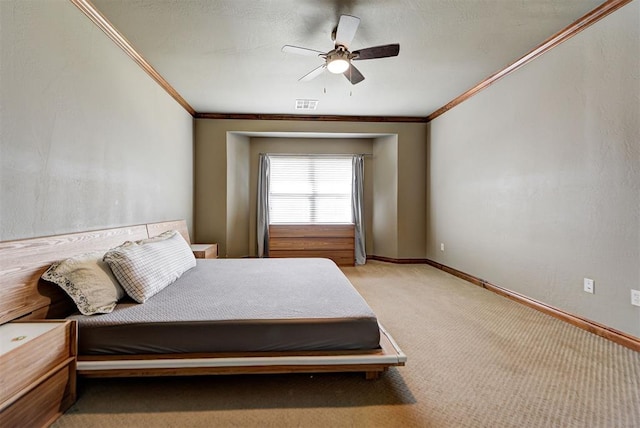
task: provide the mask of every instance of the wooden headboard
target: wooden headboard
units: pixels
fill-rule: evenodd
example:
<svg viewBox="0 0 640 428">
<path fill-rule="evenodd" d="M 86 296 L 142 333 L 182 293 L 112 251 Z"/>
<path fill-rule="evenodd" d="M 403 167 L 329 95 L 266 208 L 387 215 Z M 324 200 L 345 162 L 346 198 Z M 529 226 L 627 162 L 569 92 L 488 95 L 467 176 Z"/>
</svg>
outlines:
<svg viewBox="0 0 640 428">
<path fill-rule="evenodd" d="M 177 220 L 171 221 L 147 224 L 146 225 L 148 237 L 153 237 L 158 235 L 166 231 L 171 230 L 177 230 L 181 234 L 188 244 L 191 244 L 190 240 L 189 233 L 185 220 Z"/>
<path fill-rule="evenodd" d="M 91 251 L 105 251 L 126 241 L 133 241 L 155 236 L 167 230 L 175 229 L 180 232 L 188 243 L 190 242 L 185 220 L 179 220 L 68 234 L 20 240 L 0 242 L 0 324 L 19 318 L 32 319 L 54 318 L 66 316 L 73 310 L 73 302 L 59 287 L 41 280 L 40 276 L 53 262 Z"/>
</svg>

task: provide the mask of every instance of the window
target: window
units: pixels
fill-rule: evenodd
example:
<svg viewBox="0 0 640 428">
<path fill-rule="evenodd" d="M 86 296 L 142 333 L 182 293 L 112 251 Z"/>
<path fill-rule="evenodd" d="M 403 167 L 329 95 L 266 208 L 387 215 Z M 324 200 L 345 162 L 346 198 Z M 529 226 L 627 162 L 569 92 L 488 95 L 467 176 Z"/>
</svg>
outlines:
<svg viewBox="0 0 640 428">
<path fill-rule="evenodd" d="M 294 155 L 270 155 L 269 208 L 270 224 L 303 223 L 353 223 L 352 210 L 352 156 Z"/>
</svg>

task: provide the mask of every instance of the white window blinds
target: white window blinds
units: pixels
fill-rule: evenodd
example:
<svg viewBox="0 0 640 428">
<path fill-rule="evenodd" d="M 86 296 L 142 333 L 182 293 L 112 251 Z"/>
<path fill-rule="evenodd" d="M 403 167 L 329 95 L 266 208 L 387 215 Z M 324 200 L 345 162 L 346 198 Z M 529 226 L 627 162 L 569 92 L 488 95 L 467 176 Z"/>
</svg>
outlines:
<svg viewBox="0 0 640 428">
<path fill-rule="evenodd" d="M 270 155 L 269 204 L 269 218 L 271 224 L 296 223 L 352 223 L 352 156 L 274 155 Z"/>
</svg>

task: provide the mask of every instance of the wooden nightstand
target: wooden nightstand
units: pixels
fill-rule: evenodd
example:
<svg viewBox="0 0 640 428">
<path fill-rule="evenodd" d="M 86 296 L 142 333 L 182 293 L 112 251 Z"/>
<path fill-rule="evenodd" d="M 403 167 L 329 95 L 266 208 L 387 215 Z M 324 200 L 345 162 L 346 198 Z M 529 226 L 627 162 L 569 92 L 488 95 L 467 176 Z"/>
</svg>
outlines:
<svg viewBox="0 0 640 428">
<path fill-rule="evenodd" d="M 218 255 L 217 244 L 191 244 L 191 248 L 196 258 L 211 259 L 215 259 Z"/>
<path fill-rule="evenodd" d="M 0 325 L 0 364 L 3 387 L 0 391 L 0 427 L 37 427 L 50 425 L 76 401 L 76 360 L 77 350 L 76 345 L 77 331 L 75 322 L 66 320 L 40 320 L 36 321 L 18 321 Z"/>
</svg>

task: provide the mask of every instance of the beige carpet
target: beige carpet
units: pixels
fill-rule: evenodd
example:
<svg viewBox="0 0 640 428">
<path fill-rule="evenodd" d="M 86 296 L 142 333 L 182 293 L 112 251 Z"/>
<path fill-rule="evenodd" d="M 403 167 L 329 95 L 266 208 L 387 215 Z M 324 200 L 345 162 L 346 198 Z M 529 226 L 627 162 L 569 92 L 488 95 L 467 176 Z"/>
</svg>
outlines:
<svg viewBox="0 0 640 428">
<path fill-rule="evenodd" d="M 455 427 L 640 427 L 640 354 L 620 346 L 425 265 L 395 265 L 369 261 L 366 266 L 343 270 L 372 307 L 383 324 L 408 356 L 408 366 L 392 369 L 373 382 L 355 374 L 289 375 L 88 380 L 81 383 L 79 400 L 54 426 L 61 427 Z"/>
</svg>

